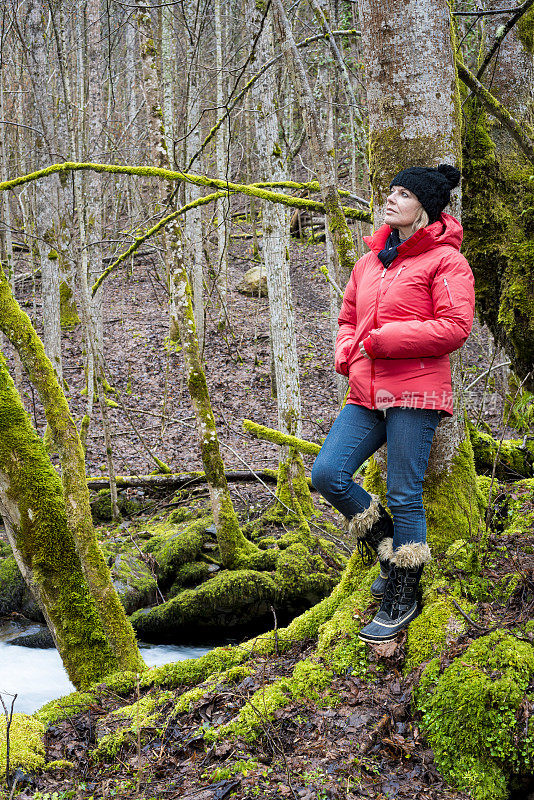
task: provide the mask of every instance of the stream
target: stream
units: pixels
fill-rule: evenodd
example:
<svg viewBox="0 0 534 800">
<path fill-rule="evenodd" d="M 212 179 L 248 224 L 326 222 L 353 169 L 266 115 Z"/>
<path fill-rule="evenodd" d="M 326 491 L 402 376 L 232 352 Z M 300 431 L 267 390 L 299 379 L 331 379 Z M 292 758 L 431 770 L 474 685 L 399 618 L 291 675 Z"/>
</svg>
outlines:
<svg viewBox="0 0 534 800">
<path fill-rule="evenodd" d="M 14 711 L 20 713 L 32 713 L 49 701 L 74 691 L 74 687 L 68 678 L 56 649 L 38 649 L 19 646 L 10 644 L 10 640 L 22 634 L 34 633 L 41 629 L 40 625 L 15 623 L 8 620 L 0 620 L 0 694 L 9 709 L 13 694 L 17 694 Z M 150 667 L 201 656 L 210 650 L 209 646 L 149 645 L 139 643 L 144 662 Z"/>
</svg>

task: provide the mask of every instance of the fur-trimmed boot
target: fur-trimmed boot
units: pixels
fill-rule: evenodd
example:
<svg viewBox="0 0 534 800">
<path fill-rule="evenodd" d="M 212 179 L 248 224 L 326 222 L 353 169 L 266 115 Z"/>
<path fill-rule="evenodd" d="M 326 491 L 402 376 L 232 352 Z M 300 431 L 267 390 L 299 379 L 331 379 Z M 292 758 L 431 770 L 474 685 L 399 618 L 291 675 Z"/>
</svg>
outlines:
<svg viewBox="0 0 534 800">
<path fill-rule="evenodd" d="M 389 574 L 380 608 L 373 620 L 360 631 L 359 638 L 368 643 L 379 643 L 392 640 L 401 631 L 418 615 L 417 591 L 424 565 L 432 559 L 427 543 L 411 543 L 400 546 L 392 555 Z"/>
<path fill-rule="evenodd" d="M 377 578 L 375 579 L 370 588 L 371 595 L 377 600 L 381 600 L 384 594 L 385 588 L 389 575 L 391 564 L 391 560 L 393 553 L 393 548 L 392 546 L 393 538 L 387 537 L 379 544 L 377 549 L 380 565 L 380 572 Z"/>
<path fill-rule="evenodd" d="M 393 539 L 393 522 L 390 516 L 380 502 L 377 496 L 371 494 L 372 500 L 370 506 L 362 512 L 353 516 L 347 523 L 348 537 L 356 546 L 364 564 L 369 567 L 374 561 L 381 545 L 389 541 L 387 552 L 390 552 Z"/>
</svg>

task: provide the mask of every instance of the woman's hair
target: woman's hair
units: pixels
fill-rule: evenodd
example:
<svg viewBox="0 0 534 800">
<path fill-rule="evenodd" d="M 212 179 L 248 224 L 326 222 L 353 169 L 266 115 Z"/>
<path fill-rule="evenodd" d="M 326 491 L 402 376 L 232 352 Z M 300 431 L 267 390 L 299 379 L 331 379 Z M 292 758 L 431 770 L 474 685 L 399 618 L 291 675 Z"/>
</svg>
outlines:
<svg viewBox="0 0 534 800">
<path fill-rule="evenodd" d="M 429 217 L 427 213 L 422 206 L 419 214 L 414 221 L 412 225 L 412 229 L 411 234 L 412 235 L 418 230 L 425 227 L 429 224 Z"/>
</svg>

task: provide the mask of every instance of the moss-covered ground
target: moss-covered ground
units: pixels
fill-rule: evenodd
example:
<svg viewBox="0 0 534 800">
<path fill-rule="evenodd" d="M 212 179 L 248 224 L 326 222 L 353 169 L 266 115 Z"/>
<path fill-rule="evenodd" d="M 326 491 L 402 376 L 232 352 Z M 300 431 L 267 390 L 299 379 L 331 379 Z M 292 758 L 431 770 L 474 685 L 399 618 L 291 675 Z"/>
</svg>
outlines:
<svg viewBox="0 0 534 800">
<path fill-rule="evenodd" d="M 239 798 L 296 796 L 304 798 L 415 797 L 454 800 L 506 800 L 511 789 L 528 789 L 534 756 L 531 695 L 534 672 L 534 582 L 532 573 L 534 490 L 532 478 L 510 485 L 498 483 L 493 487 L 491 524 L 477 545 L 458 538 L 426 568 L 422 588 L 423 612 L 395 642 L 373 648 L 360 643 L 356 633 L 376 607 L 368 591 L 378 567 L 366 568 L 354 554 L 333 592 L 286 626 L 245 640 L 239 646 L 220 646 L 201 658 L 153 668 L 142 674 L 118 673 L 94 688 L 50 703 L 30 718 L 17 718 L 11 763 L 32 771 L 31 790 L 21 785 L 22 797 L 75 798 L 133 797 L 139 780 L 141 797 L 180 796 L 192 791 Z M 184 574 L 184 564 L 197 565 L 215 553 L 204 515 L 183 508 L 127 534 L 141 551 L 159 559 L 162 587 L 174 586 L 174 574 Z M 299 547 L 287 533 L 271 529 L 262 546 L 286 554 Z M 105 547 L 110 554 L 123 534 L 110 526 Z M 479 493 L 488 498 L 490 478 L 479 479 Z"/>
</svg>

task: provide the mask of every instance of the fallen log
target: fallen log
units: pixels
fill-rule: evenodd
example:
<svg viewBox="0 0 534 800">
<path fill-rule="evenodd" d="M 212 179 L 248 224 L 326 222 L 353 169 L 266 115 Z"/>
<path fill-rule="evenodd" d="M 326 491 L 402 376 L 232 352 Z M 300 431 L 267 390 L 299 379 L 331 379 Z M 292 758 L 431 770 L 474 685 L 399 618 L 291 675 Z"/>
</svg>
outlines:
<svg viewBox="0 0 534 800">
<path fill-rule="evenodd" d="M 116 476 L 117 488 L 181 488 L 206 483 L 206 477 L 203 471 L 161 475 L 125 476 Z M 277 470 L 264 469 L 255 471 L 245 470 L 226 471 L 225 475 L 227 482 L 251 482 L 260 479 L 265 482 L 276 483 L 277 477 Z M 109 487 L 109 479 L 105 476 L 87 477 L 88 488 L 96 490 L 104 489 Z"/>
</svg>

